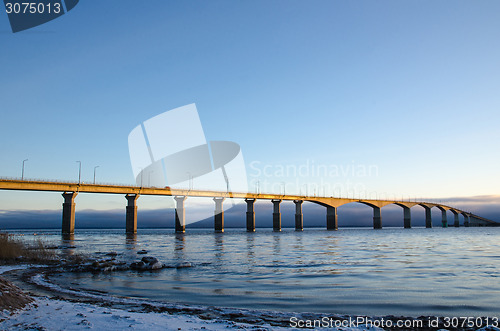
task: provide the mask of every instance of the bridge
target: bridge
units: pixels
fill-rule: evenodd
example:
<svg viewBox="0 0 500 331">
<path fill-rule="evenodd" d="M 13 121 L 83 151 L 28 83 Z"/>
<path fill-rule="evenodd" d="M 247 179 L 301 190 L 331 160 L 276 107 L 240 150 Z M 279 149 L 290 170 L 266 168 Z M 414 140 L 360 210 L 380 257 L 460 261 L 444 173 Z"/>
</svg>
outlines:
<svg viewBox="0 0 500 331">
<path fill-rule="evenodd" d="M 75 198 L 80 193 L 123 194 L 127 200 L 126 211 L 126 233 L 137 233 L 137 200 L 141 195 L 172 196 L 176 200 L 175 223 L 175 232 L 180 233 L 185 233 L 185 214 L 184 201 L 189 197 L 204 197 L 213 198 L 215 203 L 214 222 L 214 228 L 216 232 L 224 232 L 224 214 L 223 203 L 226 198 L 244 199 L 247 205 L 246 218 L 246 229 L 251 232 L 255 231 L 255 216 L 254 205 L 256 200 L 270 200 L 273 204 L 273 231 L 281 231 L 281 218 L 280 205 L 282 201 L 293 201 L 295 205 L 295 229 L 299 231 L 303 230 L 303 220 L 302 205 L 305 200 L 326 207 L 326 229 L 331 230 L 338 230 L 337 208 L 341 206 L 353 202 L 364 204 L 373 208 L 373 229 L 382 229 L 382 221 L 381 208 L 393 204 L 399 206 L 403 209 L 403 220 L 404 228 L 411 228 L 411 208 L 418 205 L 425 209 L 425 222 L 427 229 L 432 227 L 431 208 L 438 208 L 442 213 L 442 227 L 448 227 L 447 211 L 451 211 L 454 216 L 453 226 L 460 227 L 459 214 L 463 217 L 465 227 L 474 226 L 498 226 L 498 223 L 463 210 L 442 204 L 427 202 L 369 199 L 292 195 L 260 193 L 244 193 L 196 190 L 176 189 L 168 187 L 163 188 L 120 185 L 110 185 L 64 182 L 0 179 L 0 190 L 9 190 L 61 192 L 64 199 L 62 210 L 62 234 L 73 234 L 75 226 Z"/>
</svg>

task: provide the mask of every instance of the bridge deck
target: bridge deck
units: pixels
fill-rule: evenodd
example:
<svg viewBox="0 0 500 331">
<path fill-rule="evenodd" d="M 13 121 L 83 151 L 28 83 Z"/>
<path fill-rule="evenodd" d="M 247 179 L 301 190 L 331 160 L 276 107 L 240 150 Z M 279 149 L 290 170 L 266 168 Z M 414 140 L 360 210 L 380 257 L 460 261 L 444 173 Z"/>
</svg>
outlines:
<svg viewBox="0 0 500 331">
<path fill-rule="evenodd" d="M 161 188 L 151 187 L 144 187 L 121 185 L 109 185 L 65 182 L 39 181 L 7 179 L 0 179 L 0 189 L 5 190 L 41 191 L 90 193 L 121 194 L 125 195 L 129 194 L 144 195 L 169 196 L 210 197 L 249 199 L 282 200 L 298 200 L 316 203 L 326 206 L 338 207 L 345 204 L 353 202 L 357 202 L 380 208 L 390 204 L 411 207 L 415 205 L 419 205 L 431 208 L 437 207 L 443 210 L 451 210 L 458 213 L 468 215 L 489 223 L 498 223 L 493 221 L 453 207 L 437 203 L 412 201 L 368 199 L 358 199 L 335 197 L 305 196 L 297 195 L 284 195 L 265 193 L 220 192 L 222 191 L 198 190 L 175 189 L 168 187 Z"/>
</svg>

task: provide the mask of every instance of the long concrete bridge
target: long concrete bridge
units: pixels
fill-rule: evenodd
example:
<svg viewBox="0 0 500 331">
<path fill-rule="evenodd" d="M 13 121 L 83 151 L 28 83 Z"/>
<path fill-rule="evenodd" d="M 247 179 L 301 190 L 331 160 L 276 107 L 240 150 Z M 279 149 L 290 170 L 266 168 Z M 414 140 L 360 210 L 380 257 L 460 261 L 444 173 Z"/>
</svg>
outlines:
<svg viewBox="0 0 500 331">
<path fill-rule="evenodd" d="M 373 208 L 373 229 L 382 229 L 381 207 L 393 204 L 402 207 L 404 228 L 411 228 L 411 208 L 418 205 L 425 209 L 425 222 L 427 229 L 432 227 L 431 209 L 436 208 L 442 211 L 442 227 L 448 227 L 447 210 L 451 211 L 454 216 L 453 226 L 460 227 L 459 215 L 463 216 L 464 226 L 496 226 L 500 224 L 474 214 L 446 205 L 427 202 L 368 199 L 363 199 L 270 194 L 262 193 L 246 193 L 211 191 L 148 187 L 60 182 L 0 179 L 0 190 L 42 191 L 61 192 L 64 199 L 62 210 L 62 234 L 74 234 L 75 220 L 75 198 L 80 193 L 93 193 L 120 194 L 124 195 L 127 201 L 126 210 L 126 233 L 137 233 L 137 200 L 140 195 L 173 196 L 176 202 L 175 223 L 175 231 L 179 233 L 185 233 L 185 214 L 184 201 L 189 197 L 204 197 L 213 198 L 215 205 L 214 228 L 216 232 L 224 232 L 224 218 L 223 203 L 226 198 L 234 198 L 243 199 L 247 202 L 246 223 L 247 231 L 255 232 L 255 216 L 254 205 L 256 200 L 270 200 L 273 204 L 273 229 L 281 232 L 281 218 L 280 205 L 282 201 L 293 201 L 296 207 L 295 218 L 295 230 L 303 231 L 303 220 L 302 205 L 304 201 L 315 203 L 324 206 L 326 210 L 326 229 L 331 230 L 338 230 L 337 208 L 341 206 L 353 202 L 365 204 Z"/>
</svg>

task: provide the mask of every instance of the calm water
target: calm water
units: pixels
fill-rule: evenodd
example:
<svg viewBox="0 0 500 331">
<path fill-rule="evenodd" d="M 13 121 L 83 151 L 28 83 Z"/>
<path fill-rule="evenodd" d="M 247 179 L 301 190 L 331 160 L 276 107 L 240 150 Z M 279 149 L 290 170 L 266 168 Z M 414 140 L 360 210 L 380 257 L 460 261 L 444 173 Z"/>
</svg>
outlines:
<svg viewBox="0 0 500 331">
<path fill-rule="evenodd" d="M 287 229 L 280 233 L 274 233 L 268 229 L 257 229 L 257 233 L 247 233 L 243 230 L 227 229 L 225 234 L 216 234 L 211 230 L 190 230 L 184 235 L 176 235 L 170 230 L 143 230 L 134 238 L 127 239 L 122 230 L 79 230 L 71 244 L 76 246 L 75 251 L 91 253 L 115 251 L 119 253 L 118 259 L 130 261 L 141 259 L 135 252 L 143 249 L 167 264 L 191 262 L 194 267 L 182 269 L 165 269 L 153 272 L 128 271 L 93 275 L 89 273 L 62 275 L 54 278 L 53 282 L 89 289 L 95 289 L 118 295 L 173 302 L 288 311 L 377 315 L 390 314 L 416 316 L 423 314 L 466 316 L 500 316 L 500 228 L 396 229 L 387 228 L 382 230 L 362 229 L 341 229 L 335 232 L 318 229 L 306 229 L 303 233 Z M 60 236 L 45 231 L 44 240 L 61 245 Z"/>
</svg>

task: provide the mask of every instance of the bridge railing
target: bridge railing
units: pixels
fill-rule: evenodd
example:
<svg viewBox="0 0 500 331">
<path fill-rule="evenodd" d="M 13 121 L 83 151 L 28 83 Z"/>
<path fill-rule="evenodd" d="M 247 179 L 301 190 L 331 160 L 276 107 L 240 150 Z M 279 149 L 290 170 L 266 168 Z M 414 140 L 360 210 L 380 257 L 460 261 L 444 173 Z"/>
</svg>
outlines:
<svg viewBox="0 0 500 331">
<path fill-rule="evenodd" d="M 76 180 L 72 180 L 50 179 L 30 178 L 12 177 L 0 176 L 0 180 L 11 180 L 28 182 L 49 183 L 61 183 L 76 184 L 80 183 Z M 140 187 L 140 185 L 129 183 L 115 183 L 96 181 L 95 185 L 118 186 L 127 186 Z M 93 181 L 88 182 L 84 181 L 80 181 L 81 184 L 94 185 Z M 143 185 L 144 188 L 148 186 Z"/>
<path fill-rule="evenodd" d="M 446 205 L 440 201 L 436 201 L 434 199 L 427 201 L 420 200 L 408 198 L 409 199 L 389 199 L 387 196 L 387 199 L 380 199 L 382 198 L 375 199 L 365 198 L 358 197 L 353 196 L 349 196 L 345 197 L 332 195 L 333 196 L 319 196 L 321 195 L 308 196 L 306 197 L 313 198 L 336 198 L 343 199 L 366 200 L 383 200 L 399 202 L 414 202 L 420 204 L 433 204 Z M 0 176 L 0 180 L 10 180 L 30 182 L 47 183 L 58 183 L 79 184 L 79 182 L 75 180 L 48 179 L 32 178 L 28 178 Z M 95 185 L 116 186 L 140 187 L 155 188 L 155 186 L 147 185 L 140 185 L 129 183 L 115 183 L 96 181 Z M 197 187 L 198 188 L 192 190 L 202 191 L 205 190 L 210 192 L 210 189 Z M 93 181 L 89 182 L 81 181 L 80 184 L 94 185 Z M 259 192 L 259 194 L 274 194 L 276 193 L 270 192 Z M 479 218 L 480 217 L 471 212 L 466 211 L 471 215 L 475 216 Z"/>
</svg>

